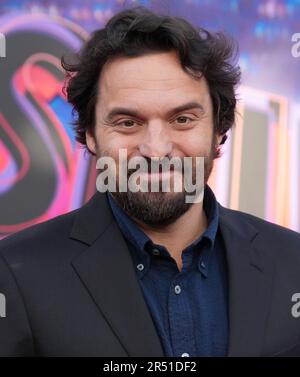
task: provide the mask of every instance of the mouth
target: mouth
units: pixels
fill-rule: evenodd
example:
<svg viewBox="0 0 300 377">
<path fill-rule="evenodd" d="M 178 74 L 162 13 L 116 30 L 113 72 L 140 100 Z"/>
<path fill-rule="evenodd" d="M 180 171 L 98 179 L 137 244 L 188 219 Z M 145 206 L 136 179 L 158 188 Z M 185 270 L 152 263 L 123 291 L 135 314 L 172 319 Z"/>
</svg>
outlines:
<svg viewBox="0 0 300 377">
<path fill-rule="evenodd" d="M 182 176 L 181 172 L 177 170 L 176 169 L 175 171 L 173 166 L 168 169 L 169 170 L 163 169 L 160 165 L 159 169 L 152 171 L 149 169 L 146 171 L 141 172 L 140 177 L 141 175 L 141 179 L 150 180 L 159 180 L 172 179 L 181 178 Z"/>
<path fill-rule="evenodd" d="M 168 169 L 164 168 L 161 164 L 156 166 L 154 165 L 151 170 L 151 166 L 149 164 L 148 166 L 148 170 L 144 171 L 141 172 L 144 174 L 151 174 L 149 175 L 156 174 L 160 173 L 159 174 L 163 173 L 174 172 L 174 167 L 172 164 Z"/>
</svg>

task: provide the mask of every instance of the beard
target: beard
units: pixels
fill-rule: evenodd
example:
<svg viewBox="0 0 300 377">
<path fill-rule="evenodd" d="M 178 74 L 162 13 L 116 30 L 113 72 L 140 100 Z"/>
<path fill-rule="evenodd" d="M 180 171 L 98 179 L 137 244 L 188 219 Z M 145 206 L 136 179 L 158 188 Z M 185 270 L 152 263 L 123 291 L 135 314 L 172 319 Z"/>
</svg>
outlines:
<svg viewBox="0 0 300 377">
<path fill-rule="evenodd" d="M 110 193 L 119 205 L 128 215 L 130 217 L 138 221 L 155 228 L 171 224 L 188 211 L 193 204 L 186 201 L 186 194 L 190 195 L 194 193 L 187 193 L 185 189 L 180 192 L 164 192 L 160 190 L 157 192 L 144 192 L 140 191 L 136 192 L 129 190 L 125 192 L 120 192 L 117 188 L 116 192 L 112 192 Z M 204 158 L 204 189 L 212 171 L 214 159 L 216 158 L 215 149 L 215 144 L 216 140 L 214 136 L 210 151 L 209 156 Z M 195 170 L 195 166 L 193 166 L 193 185 L 196 173 Z M 133 171 L 128 171 L 127 179 L 135 172 Z"/>
</svg>

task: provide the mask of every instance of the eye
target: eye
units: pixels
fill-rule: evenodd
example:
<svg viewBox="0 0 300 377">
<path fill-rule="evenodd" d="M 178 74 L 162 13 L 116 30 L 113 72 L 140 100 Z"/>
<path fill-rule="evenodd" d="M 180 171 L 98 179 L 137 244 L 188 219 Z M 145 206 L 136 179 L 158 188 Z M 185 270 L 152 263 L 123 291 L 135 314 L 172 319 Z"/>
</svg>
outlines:
<svg viewBox="0 0 300 377">
<path fill-rule="evenodd" d="M 177 123 L 180 124 L 186 125 L 193 121 L 193 119 L 189 117 L 185 116 L 182 115 L 182 116 L 177 117 L 176 120 Z"/>
<path fill-rule="evenodd" d="M 133 120 L 129 119 L 126 119 L 121 121 L 115 124 L 118 126 L 120 126 L 124 128 L 130 128 L 134 127 L 137 123 Z"/>
</svg>

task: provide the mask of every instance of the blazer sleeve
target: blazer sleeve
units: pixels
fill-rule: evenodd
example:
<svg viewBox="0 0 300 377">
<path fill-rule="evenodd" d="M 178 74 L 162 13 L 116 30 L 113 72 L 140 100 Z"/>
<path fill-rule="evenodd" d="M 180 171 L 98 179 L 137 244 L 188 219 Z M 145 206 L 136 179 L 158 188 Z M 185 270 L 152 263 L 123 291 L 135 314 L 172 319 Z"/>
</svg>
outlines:
<svg viewBox="0 0 300 377">
<path fill-rule="evenodd" d="M 9 266 L 0 254 L 0 357 L 33 356 L 35 356 L 33 338 L 24 301 L 15 278 Z"/>
</svg>

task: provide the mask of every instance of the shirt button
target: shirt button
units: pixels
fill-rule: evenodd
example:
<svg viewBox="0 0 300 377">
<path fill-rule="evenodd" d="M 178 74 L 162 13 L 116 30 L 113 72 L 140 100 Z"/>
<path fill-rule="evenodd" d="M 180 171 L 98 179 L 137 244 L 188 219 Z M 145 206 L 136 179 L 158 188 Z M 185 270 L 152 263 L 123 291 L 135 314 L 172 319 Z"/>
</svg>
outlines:
<svg viewBox="0 0 300 377">
<path fill-rule="evenodd" d="M 174 289 L 174 290 L 176 294 L 180 294 L 181 292 L 181 287 L 178 285 L 176 285 Z"/>
<path fill-rule="evenodd" d="M 137 267 L 138 270 L 141 271 L 144 269 L 144 265 L 142 264 L 138 264 Z"/>
<path fill-rule="evenodd" d="M 186 352 L 182 354 L 181 357 L 190 357 L 189 353 L 186 353 Z"/>
<path fill-rule="evenodd" d="M 159 249 L 155 248 L 152 250 L 153 255 L 157 255 L 155 256 L 160 255 L 160 253 Z"/>
</svg>

